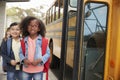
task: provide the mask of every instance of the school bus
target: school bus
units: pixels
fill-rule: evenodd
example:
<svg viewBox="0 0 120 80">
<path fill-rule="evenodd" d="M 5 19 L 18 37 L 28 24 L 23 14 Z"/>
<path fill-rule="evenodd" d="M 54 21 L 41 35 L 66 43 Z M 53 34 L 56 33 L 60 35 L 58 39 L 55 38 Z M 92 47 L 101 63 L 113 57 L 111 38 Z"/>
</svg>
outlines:
<svg viewBox="0 0 120 80">
<path fill-rule="evenodd" d="M 120 0 L 55 0 L 55 1 L 51 7 L 50 7 L 46 13 L 46 26 L 47 32 L 46 36 L 47 36 L 49 40 L 49 44 L 51 51 L 52 58 L 51 63 L 51 67 L 59 66 L 58 64 L 60 63 L 60 73 L 59 80 L 120 80 L 120 68 L 119 70 L 120 62 L 120 51 L 119 47 L 120 43 L 120 14 L 119 16 L 120 10 Z M 67 68 L 70 67 L 70 69 Z"/>
</svg>

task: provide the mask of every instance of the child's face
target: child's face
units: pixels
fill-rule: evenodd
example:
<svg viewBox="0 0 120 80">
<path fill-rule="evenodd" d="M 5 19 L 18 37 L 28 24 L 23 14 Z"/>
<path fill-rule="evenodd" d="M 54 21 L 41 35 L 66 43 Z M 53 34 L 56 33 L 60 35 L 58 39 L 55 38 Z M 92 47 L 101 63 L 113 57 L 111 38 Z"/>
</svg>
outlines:
<svg viewBox="0 0 120 80">
<path fill-rule="evenodd" d="M 18 38 L 19 37 L 21 32 L 19 26 L 17 25 L 13 26 L 12 26 L 10 30 L 10 35 L 11 33 L 12 38 Z"/>
<path fill-rule="evenodd" d="M 32 20 L 29 25 L 28 27 L 28 31 L 30 35 L 37 35 L 37 34 L 40 30 L 38 21 L 36 20 Z"/>
</svg>

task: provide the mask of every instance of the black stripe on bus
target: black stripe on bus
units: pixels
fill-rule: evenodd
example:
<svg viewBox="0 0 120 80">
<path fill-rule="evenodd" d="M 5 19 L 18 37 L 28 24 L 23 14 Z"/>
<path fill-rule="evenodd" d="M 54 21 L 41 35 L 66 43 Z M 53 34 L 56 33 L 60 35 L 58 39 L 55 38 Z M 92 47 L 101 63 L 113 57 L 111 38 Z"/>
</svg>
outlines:
<svg viewBox="0 0 120 80">
<path fill-rule="evenodd" d="M 61 36 L 45 36 L 48 38 L 61 39 Z M 74 41 L 75 40 L 75 36 L 68 36 L 68 41 Z"/>
<path fill-rule="evenodd" d="M 51 30 L 46 32 L 62 32 L 62 29 L 57 29 L 55 30 Z M 68 31 L 75 31 L 75 26 L 70 26 L 68 29 Z"/>
</svg>

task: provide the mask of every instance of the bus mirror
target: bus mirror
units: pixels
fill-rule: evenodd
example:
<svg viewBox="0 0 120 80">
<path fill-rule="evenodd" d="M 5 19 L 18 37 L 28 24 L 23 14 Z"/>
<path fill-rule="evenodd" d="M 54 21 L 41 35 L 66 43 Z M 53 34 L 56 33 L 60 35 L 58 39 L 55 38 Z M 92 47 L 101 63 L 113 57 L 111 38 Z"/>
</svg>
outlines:
<svg viewBox="0 0 120 80">
<path fill-rule="evenodd" d="M 91 7 L 90 2 L 89 4 L 88 2 L 87 7 L 90 11 Z"/>
<path fill-rule="evenodd" d="M 85 16 L 83 17 L 87 18 L 91 15 L 91 11 L 89 9 L 85 14 Z"/>
</svg>

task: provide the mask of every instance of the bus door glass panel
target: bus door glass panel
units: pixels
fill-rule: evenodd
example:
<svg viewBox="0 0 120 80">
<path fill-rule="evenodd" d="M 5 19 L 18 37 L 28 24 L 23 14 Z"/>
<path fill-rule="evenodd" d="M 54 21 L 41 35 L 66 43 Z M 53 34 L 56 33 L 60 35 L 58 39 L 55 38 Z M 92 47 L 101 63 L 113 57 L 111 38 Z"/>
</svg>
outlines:
<svg viewBox="0 0 120 80">
<path fill-rule="evenodd" d="M 77 7 L 77 0 L 70 0 L 69 3 L 70 1 L 70 6 L 75 7 Z"/>
<path fill-rule="evenodd" d="M 84 80 L 103 80 L 104 74 L 104 69 L 105 57 L 105 53 L 106 39 L 107 21 L 107 14 L 108 8 L 106 4 L 102 3 L 90 3 L 92 2 L 85 4 L 84 19 L 84 23 L 83 40 L 83 46 L 82 53 L 84 56 L 84 76 L 83 74 Z"/>
<path fill-rule="evenodd" d="M 67 57 L 66 55 L 66 61 L 65 74 L 65 80 L 72 80 L 73 71 L 73 67 L 74 53 L 74 48 L 75 42 L 74 44 L 75 40 L 75 29 L 76 25 L 75 27 L 76 23 L 76 11 L 69 11 L 68 18 L 68 27 L 67 40 L 67 55 L 66 53 Z"/>
</svg>

